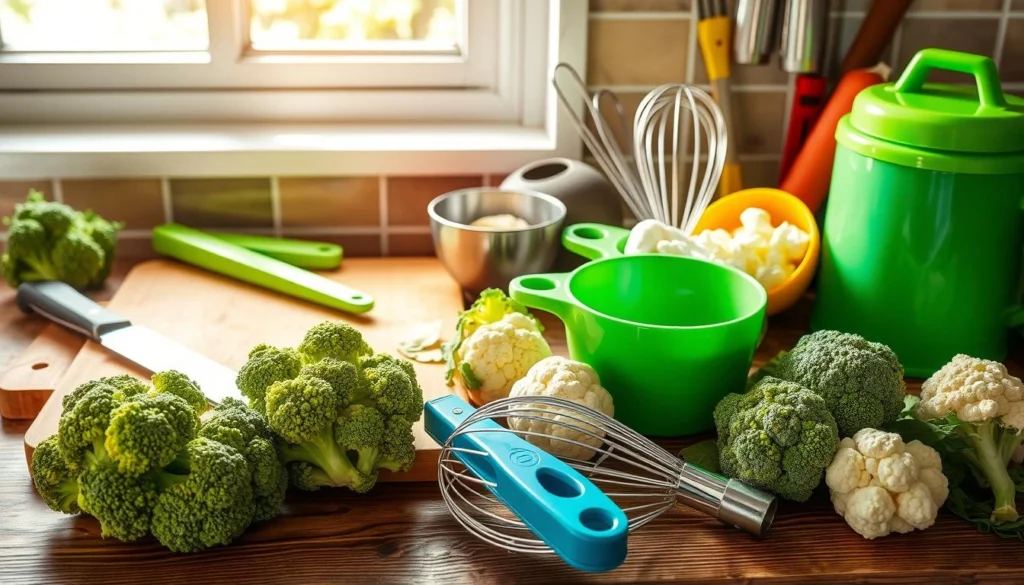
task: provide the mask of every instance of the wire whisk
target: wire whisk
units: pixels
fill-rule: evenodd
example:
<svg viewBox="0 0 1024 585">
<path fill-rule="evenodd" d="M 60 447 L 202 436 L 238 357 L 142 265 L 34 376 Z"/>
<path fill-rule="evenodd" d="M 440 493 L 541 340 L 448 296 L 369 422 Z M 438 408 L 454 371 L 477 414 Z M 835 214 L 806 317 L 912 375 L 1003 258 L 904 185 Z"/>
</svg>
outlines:
<svg viewBox="0 0 1024 585">
<path fill-rule="evenodd" d="M 439 461 L 439 482 L 444 500 L 459 523 L 483 541 L 513 551 L 531 553 L 552 553 L 551 549 L 533 534 L 530 528 L 495 496 L 500 478 L 489 472 L 488 454 L 482 450 L 460 447 L 470 442 L 459 439 L 472 434 L 481 441 L 498 434 L 506 438 L 511 434 L 558 457 L 603 491 L 627 515 L 629 532 L 640 528 L 680 502 L 758 536 L 765 534 L 773 520 L 776 504 L 774 497 L 735 480 L 725 478 L 683 461 L 623 424 L 593 409 L 562 399 L 530 396 L 500 399 L 472 412 L 444 441 Z M 558 496 L 559 486 L 550 486 L 548 490 Z M 508 427 L 490 423 L 505 422 Z"/>
<path fill-rule="evenodd" d="M 726 122 L 720 108 L 709 94 L 696 86 L 685 84 L 664 84 L 650 91 L 640 102 L 632 124 L 628 123 L 621 100 L 611 90 L 598 90 L 592 96 L 580 75 L 569 64 L 561 63 L 555 67 L 553 82 L 556 93 L 585 145 L 638 220 L 653 219 L 680 229 L 689 236 L 713 198 L 723 171 L 728 145 Z M 607 103 L 609 114 L 602 113 L 602 105 Z M 627 153 L 620 144 L 620 136 L 628 149 Z"/>
</svg>

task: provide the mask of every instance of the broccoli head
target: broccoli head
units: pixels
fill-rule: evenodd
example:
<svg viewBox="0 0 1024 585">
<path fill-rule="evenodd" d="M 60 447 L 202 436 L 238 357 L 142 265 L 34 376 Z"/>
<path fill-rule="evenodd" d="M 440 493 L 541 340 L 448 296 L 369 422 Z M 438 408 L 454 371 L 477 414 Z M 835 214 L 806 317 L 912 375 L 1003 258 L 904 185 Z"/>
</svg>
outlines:
<svg viewBox="0 0 1024 585">
<path fill-rule="evenodd" d="M 160 492 L 152 512 L 152 534 L 167 548 L 176 552 L 191 552 L 228 543 L 243 533 L 253 519 L 254 512 L 250 470 L 243 456 L 232 447 L 206 438 L 197 438 L 188 444 L 183 456 L 170 469 L 158 471 L 155 480 L 160 487 Z"/>
<path fill-rule="evenodd" d="M 177 372 L 169 371 L 153 375 L 156 390 L 129 376 L 116 376 L 85 383 L 66 396 L 57 434 L 42 442 L 33 455 L 34 484 L 49 508 L 67 513 L 85 512 L 99 520 L 103 535 L 131 541 L 151 533 L 167 547 L 176 551 L 193 551 L 231 541 L 254 520 L 270 519 L 279 513 L 287 485 L 287 472 L 275 449 L 276 438 L 261 415 L 237 400 L 225 400 L 201 422 L 197 410 L 202 393 L 189 379 Z"/>
<path fill-rule="evenodd" d="M 778 357 L 774 373 L 777 377 L 803 385 L 824 398 L 837 423 L 842 436 L 852 436 L 863 428 L 877 428 L 896 419 L 903 408 L 905 392 L 904 371 L 895 354 L 885 345 L 868 341 L 858 335 L 826 330 L 804 335 L 792 350 Z"/>
<path fill-rule="evenodd" d="M 3 219 L 10 227 L 5 253 L 0 261 L 0 272 L 11 287 L 27 281 L 61 280 L 79 289 L 100 286 L 109 273 L 116 243 L 116 235 L 122 224 L 109 222 L 92 213 L 82 214 L 63 204 L 45 201 L 40 193 L 31 191 L 26 202 L 17 205 L 13 217 Z"/>
<path fill-rule="evenodd" d="M 825 469 L 832 461 L 839 442 L 837 426 L 823 398 L 796 383 L 788 382 L 770 376 L 764 378 L 744 394 L 729 394 L 716 406 L 714 417 L 719 439 L 719 452 L 722 470 L 726 475 L 774 492 L 784 498 L 796 501 L 806 501 L 820 482 Z"/>
<path fill-rule="evenodd" d="M 408 471 L 415 461 L 415 449 L 411 427 L 420 418 L 423 408 L 423 393 L 411 363 L 385 354 L 375 354 L 356 329 L 342 323 L 326 322 L 311 328 L 297 349 L 303 366 L 298 367 L 290 351 L 260 346 L 253 350 L 243 372 L 274 371 L 275 375 L 262 377 L 260 381 L 273 379 L 262 395 L 268 427 L 281 440 L 276 445 L 280 460 L 286 464 L 291 485 L 308 491 L 325 487 L 345 487 L 363 493 L 375 485 L 380 469 Z M 286 367 L 264 368 L 271 356 L 276 356 Z"/>
<path fill-rule="evenodd" d="M 319 324 L 308 330 L 298 347 L 303 363 L 309 364 L 318 362 L 325 358 L 331 358 L 356 364 L 361 357 L 371 355 L 372 350 L 363 338 L 360 332 L 346 323 L 327 321 Z"/>
<path fill-rule="evenodd" d="M 278 348 L 264 344 L 260 344 L 254 347 L 249 353 L 247 361 L 238 372 L 236 383 L 240 391 L 249 401 L 250 407 L 262 413 L 266 413 L 266 394 L 271 385 L 279 381 L 289 380 L 297 376 L 302 366 L 299 354 L 291 348 Z"/>
<path fill-rule="evenodd" d="M 67 464 L 58 446 L 56 437 L 49 437 L 37 446 L 32 455 L 32 473 L 35 486 L 39 494 L 50 509 L 68 514 L 76 514 L 81 511 L 78 503 L 79 491 L 77 475 Z"/>
</svg>

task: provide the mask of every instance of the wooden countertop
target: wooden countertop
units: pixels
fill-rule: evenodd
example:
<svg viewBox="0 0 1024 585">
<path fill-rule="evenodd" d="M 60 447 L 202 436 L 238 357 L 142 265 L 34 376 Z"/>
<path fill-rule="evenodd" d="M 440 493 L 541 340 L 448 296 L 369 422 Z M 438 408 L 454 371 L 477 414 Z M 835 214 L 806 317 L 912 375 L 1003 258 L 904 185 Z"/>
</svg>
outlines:
<svg viewBox="0 0 1024 585">
<path fill-rule="evenodd" d="M 591 575 L 572 570 L 554 556 L 511 554 L 471 537 L 451 516 L 440 497 L 436 484 L 379 484 L 370 494 L 358 495 L 342 489 L 290 494 L 282 517 L 252 527 L 231 545 L 190 555 L 174 555 L 151 540 L 130 544 L 100 538 L 97 522 L 85 516 L 71 517 L 49 511 L 34 492 L 24 462 L 22 438 L 27 422 L 4 421 L 0 430 L 0 584 L 22 583 L 243 583 L 256 582 L 307 583 L 607 583 L 612 582 L 743 583 L 1024 583 L 1024 543 L 982 534 L 943 510 L 937 523 L 926 531 L 868 541 L 851 531 L 832 509 L 826 493 L 819 493 L 807 504 L 782 503 L 770 536 L 762 540 L 748 536 L 679 505 L 630 537 L 628 561 L 613 572 Z M 0 287 L 0 370 L 4 369 L 44 326 L 42 319 L 22 315 L 14 305 L 12 290 Z M 757 357 L 759 363 L 792 344 L 805 331 L 810 304 L 806 302 L 772 322 Z M 98 298 L 109 298 L 129 266 L 121 265 Z M 1018 342 L 1009 361 L 1011 371 L 1021 376 L 1024 353 Z M 564 349 L 562 328 L 552 322 L 549 333 L 553 346 Z"/>
</svg>

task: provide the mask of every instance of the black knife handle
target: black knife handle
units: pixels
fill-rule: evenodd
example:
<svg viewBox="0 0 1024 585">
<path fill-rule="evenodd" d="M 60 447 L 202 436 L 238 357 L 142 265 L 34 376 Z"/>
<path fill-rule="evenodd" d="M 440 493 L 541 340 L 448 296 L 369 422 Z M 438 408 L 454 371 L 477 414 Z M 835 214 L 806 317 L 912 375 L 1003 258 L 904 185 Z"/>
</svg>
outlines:
<svg viewBox="0 0 1024 585">
<path fill-rule="evenodd" d="M 37 313 L 56 323 L 60 324 L 92 339 L 97 340 L 106 333 L 131 325 L 130 321 L 102 307 L 62 281 L 24 282 L 17 289 L 16 302 L 22 311 Z"/>
</svg>

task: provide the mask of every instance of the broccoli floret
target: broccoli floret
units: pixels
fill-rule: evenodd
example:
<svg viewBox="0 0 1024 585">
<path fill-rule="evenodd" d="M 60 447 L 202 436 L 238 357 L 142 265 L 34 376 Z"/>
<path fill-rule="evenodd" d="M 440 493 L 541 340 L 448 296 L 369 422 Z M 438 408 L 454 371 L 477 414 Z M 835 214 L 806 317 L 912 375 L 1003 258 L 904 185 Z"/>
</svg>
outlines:
<svg viewBox="0 0 1024 585">
<path fill-rule="evenodd" d="M 306 365 L 300 371 L 300 375 L 308 375 L 323 380 L 329 384 L 337 395 L 338 407 L 343 408 L 347 407 L 353 399 L 357 398 L 366 393 L 360 389 L 360 375 L 358 367 L 352 363 L 330 358 L 324 358 L 318 362 Z"/>
<path fill-rule="evenodd" d="M 382 444 L 385 425 L 385 418 L 377 408 L 355 404 L 342 411 L 334 427 L 334 439 L 351 460 L 362 475 L 369 477 L 374 473 Z"/>
<path fill-rule="evenodd" d="M 131 375 L 125 374 L 102 378 L 98 382 L 111 386 L 115 389 L 114 398 L 118 400 L 126 400 L 130 398 L 148 393 L 151 389 L 145 382 Z"/>
<path fill-rule="evenodd" d="M 254 521 L 268 520 L 278 515 L 284 500 L 288 479 L 284 466 L 278 461 L 274 443 L 274 436 L 260 414 L 248 408 L 240 401 L 229 398 L 220 403 L 203 423 L 198 435 L 233 447 L 243 455 L 250 469 L 255 508 Z"/>
<path fill-rule="evenodd" d="M 90 237 L 77 231 L 70 231 L 54 242 L 50 255 L 59 279 L 76 288 L 83 289 L 93 282 L 96 276 L 102 269 L 104 261 L 104 252 Z"/>
<path fill-rule="evenodd" d="M 39 280 L 55 280 L 59 278 L 59 274 L 51 262 L 49 256 L 50 238 L 42 224 L 33 219 L 26 219 L 12 224 L 8 234 L 6 249 L 8 256 L 24 266 L 23 272 Z M 17 281 L 10 284 L 17 286 Z"/>
<path fill-rule="evenodd" d="M 68 514 L 76 514 L 81 511 L 78 504 L 79 490 L 77 479 L 78 475 L 69 467 L 60 451 L 55 437 L 51 437 L 39 443 L 32 454 L 32 473 L 35 486 L 39 494 L 50 509 Z"/>
<path fill-rule="evenodd" d="M 324 358 L 331 358 L 356 364 L 361 357 L 371 355 L 372 350 L 363 338 L 360 332 L 346 323 L 326 321 L 319 324 L 308 330 L 298 348 L 304 364 L 317 363 Z"/>
<path fill-rule="evenodd" d="M 291 484 L 300 489 L 312 491 L 324 487 L 348 487 L 356 491 L 366 491 L 367 477 L 360 473 L 342 448 L 335 440 L 333 424 L 325 424 L 317 436 L 302 442 L 280 444 L 278 448 L 279 455 L 288 467 Z"/>
<path fill-rule="evenodd" d="M 172 394 L 161 393 L 133 398 L 112 411 L 106 433 L 105 447 L 110 458 L 117 462 L 119 471 L 138 474 L 144 473 L 154 467 L 162 467 L 171 463 L 195 435 L 198 418 L 187 402 L 180 397 Z"/>
<path fill-rule="evenodd" d="M 32 191 L 26 202 L 17 205 L 13 217 L 3 219 L 10 227 L 6 250 L 0 265 L 0 272 L 9 284 L 16 286 L 25 281 L 61 280 L 79 289 L 100 286 L 109 273 L 116 242 L 116 234 L 123 224 L 108 222 L 92 213 L 82 214 L 63 204 L 45 201 L 40 193 Z"/>
<path fill-rule="evenodd" d="M 788 382 L 768 376 L 764 378 L 745 394 L 729 394 L 716 406 L 714 417 L 719 439 L 719 453 L 723 472 L 729 476 L 777 493 L 784 498 L 796 501 L 806 501 L 820 482 L 825 468 L 831 463 L 839 442 L 837 426 L 823 398 L 796 383 Z"/>
<path fill-rule="evenodd" d="M 394 472 L 405 472 L 410 470 L 414 463 L 416 453 L 412 429 L 407 420 L 401 417 L 393 417 L 386 420 L 382 441 L 382 445 L 377 463 L 378 467 Z"/>
<path fill-rule="evenodd" d="M 272 429 L 286 441 L 293 443 L 299 443 L 316 440 L 322 433 L 337 417 L 338 404 L 336 394 L 328 382 L 306 375 L 290 380 L 275 382 L 267 392 L 267 420 Z"/>
<path fill-rule="evenodd" d="M 422 389 L 418 384 L 415 373 L 411 363 L 387 354 L 377 354 L 363 360 L 361 364 L 368 398 L 386 416 L 401 416 L 412 422 L 418 421 L 423 411 L 423 398 Z"/>
<path fill-rule="evenodd" d="M 209 407 L 207 399 L 196 383 L 182 373 L 174 370 L 168 370 L 153 375 L 151 379 L 156 392 L 172 394 L 181 398 L 191 407 L 197 416 L 202 415 Z"/>
<path fill-rule="evenodd" d="M 59 449 L 70 467 L 77 468 L 83 465 L 87 453 L 98 443 L 103 444 L 112 413 L 122 402 L 115 397 L 116 389 L 109 385 L 101 383 L 89 383 L 79 387 L 64 399 L 64 410 L 59 420 L 57 438 Z"/>
<path fill-rule="evenodd" d="M 877 428 L 896 419 L 902 410 L 905 393 L 904 371 L 895 354 L 885 345 L 868 341 L 859 335 L 828 331 L 819 331 L 802 337 L 791 351 L 779 357 L 775 371 L 777 377 L 803 385 L 824 398 L 837 423 L 842 436 L 852 436 L 864 428 Z"/>
<path fill-rule="evenodd" d="M 301 362 L 299 354 L 291 348 L 279 348 L 260 343 L 250 351 L 247 361 L 239 371 L 236 380 L 236 384 L 243 395 L 248 398 L 250 407 L 262 413 L 266 412 L 266 392 L 272 384 L 279 381 L 289 380 L 297 376 L 301 368 Z"/>
<path fill-rule="evenodd" d="M 229 543 L 246 529 L 253 519 L 254 512 L 250 470 L 243 456 L 232 447 L 206 438 L 198 438 L 188 444 L 184 455 L 172 467 L 155 473 L 155 481 L 161 490 L 152 513 L 152 534 L 165 546 L 174 552 L 190 552 Z"/>
<path fill-rule="evenodd" d="M 88 453 L 86 462 L 78 479 L 80 493 L 78 502 L 81 509 L 99 520 L 103 537 L 113 537 L 123 541 L 137 540 L 149 533 L 152 510 L 157 498 L 156 486 L 150 476 L 119 471 L 116 463 L 108 458 L 101 445 Z"/>
</svg>

